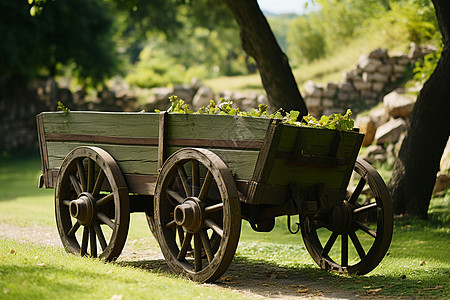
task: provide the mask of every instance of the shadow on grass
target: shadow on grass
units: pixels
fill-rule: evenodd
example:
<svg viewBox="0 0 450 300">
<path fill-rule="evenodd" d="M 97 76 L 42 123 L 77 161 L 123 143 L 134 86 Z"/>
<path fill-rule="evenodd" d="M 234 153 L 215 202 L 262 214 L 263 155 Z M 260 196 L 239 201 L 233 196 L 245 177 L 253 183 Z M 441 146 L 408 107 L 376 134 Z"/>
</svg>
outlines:
<svg viewBox="0 0 450 300">
<path fill-rule="evenodd" d="M 317 297 L 321 296 L 342 298 L 371 297 L 412 297 L 427 298 L 431 297 L 446 298 L 450 293 L 449 288 L 450 268 L 439 269 L 422 280 L 412 279 L 405 275 L 376 275 L 353 276 L 333 273 L 324 271 L 315 266 L 306 265 L 293 267 L 281 266 L 265 260 L 255 260 L 240 256 L 236 256 L 226 273 L 218 280 L 214 284 L 240 291 L 247 291 L 264 296 L 275 295 L 291 297 L 296 295 L 298 296 Z M 127 261 L 119 263 L 121 265 L 134 267 L 158 273 L 164 276 L 173 276 L 165 260 L 146 260 L 144 261 Z"/>
</svg>

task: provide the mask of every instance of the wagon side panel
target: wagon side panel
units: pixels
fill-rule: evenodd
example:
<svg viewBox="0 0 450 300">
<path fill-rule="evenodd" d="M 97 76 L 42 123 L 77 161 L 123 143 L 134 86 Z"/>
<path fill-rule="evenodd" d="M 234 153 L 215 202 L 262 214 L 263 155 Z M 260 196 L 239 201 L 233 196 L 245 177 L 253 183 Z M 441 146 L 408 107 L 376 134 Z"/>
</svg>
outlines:
<svg viewBox="0 0 450 300">
<path fill-rule="evenodd" d="M 42 129 L 42 138 L 41 147 L 46 149 L 47 178 L 46 187 L 53 187 L 59 167 L 67 154 L 78 146 L 96 146 L 102 148 L 111 154 L 118 163 L 126 179 L 130 192 L 145 194 L 153 193 L 158 167 L 157 161 L 158 145 L 158 114 L 118 113 L 72 112 L 68 113 L 43 113 L 38 116 L 38 120 L 41 119 Z"/>
<path fill-rule="evenodd" d="M 170 114 L 167 121 L 167 134 L 168 138 L 167 142 L 169 155 L 182 148 L 191 147 L 206 148 L 217 154 L 225 163 L 232 173 L 236 181 L 247 181 L 251 179 L 263 140 L 264 140 L 270 119 L 216 115 Z"/>
<path fill-rule="evenodd" d="M 283 204 L 287 198 L 295 202 L 297 209 L 301 211 L 308 209 L 326 209 L 342 201 L 350 178 L 351 172 L 361 145 L 363 135 L 353 132 L 341 132 L 333 130 L 289 126 L 283 125 L 277 133 L 278 137 L 273 139 L 277 144 L 269 160 L 265 161 L 266 176 L 259 178 L 256 196 L 252 201 L 257 204 Z"/>
</svg>

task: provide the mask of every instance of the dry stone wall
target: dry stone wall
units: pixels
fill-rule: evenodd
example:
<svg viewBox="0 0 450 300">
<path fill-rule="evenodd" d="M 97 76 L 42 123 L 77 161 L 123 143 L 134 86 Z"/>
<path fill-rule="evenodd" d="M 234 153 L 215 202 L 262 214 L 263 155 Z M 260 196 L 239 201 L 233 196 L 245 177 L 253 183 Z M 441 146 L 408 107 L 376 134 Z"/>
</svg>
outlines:
<svg viewBox="0 0 450 300">
<path fill-rule="evenodd" d="M 377 49 L 371 52 L 367 55 L 362 55 L 357 62 L 356 68 L 348 72 L 344 76 L 343 81 L 338 83 L 332 82 L 322 85 L 309 81 L 305 84 L 303 93 L 306 105 L 311 114 L 317 116 L 324 114 L 328 115 L 337 112 L 343 113 L 349 107 L 356 113 L 376 105 L 381 102 L 386 94 L 398 87 L 412 68 L 417 60 L 437 49 L 431 46 L 423 46 L 419 47 L 412 43 L 409 54 L 399 53 L 395 53 L 389 54 L 386 49 Z"/>
<path fill-rule="evenodd" d="M 168 96 L 175 95 L 183 99 L 195 109 L 208 104 L 211 99 L 217 100 L 222 97 L 228 100 L 232 100 L 234 104 L 244 110 L 256 107 L 260 104 L 269 104 L 265 94 L 252 92 L 246 94 L 230 90 L 214 93 L 210 87 L 205 86 L 198 80 L 194 80 L 189 84 L 155 88 L 150 91 L 132 90 L 122 82 L 116 83 L 107 90 L 99 91 L 96 96 L 88 95 L 83 90 L 72 92 L 67 88 L 62 88 L 52 79 L 34 79 L 25 87 L 6 81 L 0 77 L 0 150 L 32 147 L 37 145 L 37 138 L 35 120 L 35 115 L 43 111 L 55 111 L 59 100 L 72 110 L 115 111 L 150 111 L 167 109 L 169 105 Z M 334 112 L 343 112 L 349 107 L 356 113 L 381 101 L 386 93 L 392 90 L 408 68 L 418 59 L 434 49 L 427 47 L 421 47 L 413 46 L 409 54 L 390 54 L 384 49 L 377 49 L 367 55 L 361 56 L 355 69 L 345 74 L 344 82 L 336 83 L 328 83 L 324 87 L 311 82 L 307 82 L 303 93 L 307 107 L 313 115 L 330 114 Z M 143 92 L 149 95 L 143 97 Z"/>
</svg>

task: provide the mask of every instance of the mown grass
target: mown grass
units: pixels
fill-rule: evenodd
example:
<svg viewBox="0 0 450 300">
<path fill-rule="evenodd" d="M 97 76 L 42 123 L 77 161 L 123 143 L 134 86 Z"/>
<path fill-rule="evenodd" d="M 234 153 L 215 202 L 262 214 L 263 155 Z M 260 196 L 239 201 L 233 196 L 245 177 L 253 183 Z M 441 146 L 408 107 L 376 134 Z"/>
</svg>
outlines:
<svg viewBox="0 0 450 300">
<path fill-rule="evenodd" d="M 192 299 L 196 298 L 207 299 L 241 299 L 241 296 L 226 289 L 199 284 L 155 270 L 148 270 L 104 262 L 97 260 L 68 255 L 60 248 L 52 248 L 21 243 L 6 239 L 0 239 L 0 299 Z"/>
<path fill-rule="evenodd" d="M 432 199 L 428 221 L 405 218 L 396 220 L 392 243 L 387 256 L 375 270 L 364 276 L 348 276 L 324 272 L 315 265 L 307 252 L 300 235 L 292 235 L 286 230 L 286 218 L 278 218 L 274 230 L 269 233 L 256 233 L 244 221 L 239 245 L 231 269 L 225 276 L 245 281 L 261 275 L 262 271 L 279 273 L 292 278 L 326 284 L 331 287 L 365 296 L 384 297 L 450 298 L 450 255 L 450 192 L 444 196 Z M 123 295 L 126 299 L 160 297 L 182 298 L 188 297 L 213 298 L 226 298 L 239 296 L 219 288 L 215 289 L 178 278 L 167 273 L 167 269 L 159 271 L 164 265 L 162 261 L 123 262 L 119 264 L 106 264 L 97 260 L 87 259 L 65 254 L 61 248 L 49 248 L 0 238 L 0 298 L 80 298 L 110 298 L 114 295 Z M 40 164 L 37 153 L 0 158 L 0 222 L 21 226 L 40 225 L 54 228 L 53 190 L 37 189 L 37 178 L 39 174 Z M 152 236 L 142 214 L 133 214 L 127 243 L 133 243 L 133 251 L 158 250 L 157 242 Z M 293 218 L 292 225 L 297 221 Z"/>
</svg>

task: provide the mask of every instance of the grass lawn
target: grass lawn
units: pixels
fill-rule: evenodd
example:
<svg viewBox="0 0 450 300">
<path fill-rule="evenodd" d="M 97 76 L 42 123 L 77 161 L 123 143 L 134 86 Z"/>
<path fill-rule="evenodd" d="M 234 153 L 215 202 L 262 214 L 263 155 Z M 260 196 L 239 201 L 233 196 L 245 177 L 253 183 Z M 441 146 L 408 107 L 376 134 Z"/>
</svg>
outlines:
<svg viewBox="0 0 450 300">
<path fill-rule="evenodd" d="M 296 276 L 366 296 L 391 297 L 450 298 L 450 213 L 450 193 L 442 197 L 433 199 L 430 208 L 430 220 L 398 219 L 395 223 L 393 239 L 388 255 L 374 271 L 364 276 L 347 276 L 323 272 L 314 264 L 304 246 L 300 235 L 292 235 L 286 230 L 286 218 L 279 218 L 274 230 L 269 233 L 256 233 L 244 221 L 240 242 L 233 263 L 240 271 L 224 273 L 225 275 L 243 280 L 258 276 L 254 270 L 276 270 L 288 276 Z M 243 296 L 220 287 L 197 284 L 154 269 L 135 267 L 131 264 L 109 264 L 97 260 L 67 255 L 63 249 L 46 247 L 4 239 L 0 239 L 0 299 L 14 299 L 93 298 L 110 299 L 115 295 L 123 295 L 124 299 L 177 298 L 239 298 Z M 37 152 L 0 157 L 0 222 L 20 226 L 38 225 L 56 228 L 54 219 L 53 190 L 37 189 L 37 180 L 40 173 L 40 162 Z M 143 216 L 133 215 L 128 241 L 142 239 L 147 242 L 134 244 L 136 251 L 152 248 L 158 249 L 157 242 L 153 239 Z"/>
</svg>

